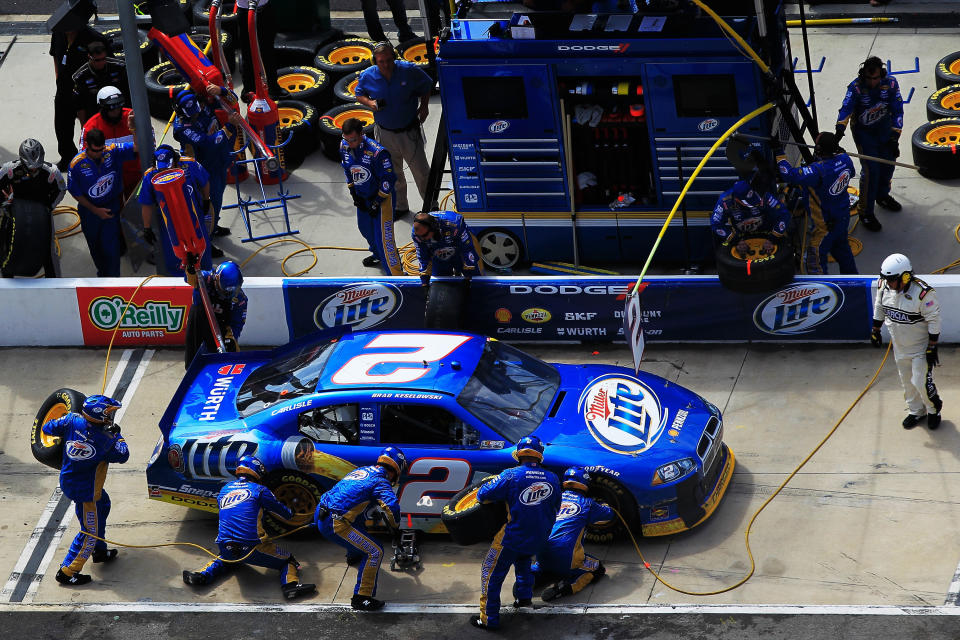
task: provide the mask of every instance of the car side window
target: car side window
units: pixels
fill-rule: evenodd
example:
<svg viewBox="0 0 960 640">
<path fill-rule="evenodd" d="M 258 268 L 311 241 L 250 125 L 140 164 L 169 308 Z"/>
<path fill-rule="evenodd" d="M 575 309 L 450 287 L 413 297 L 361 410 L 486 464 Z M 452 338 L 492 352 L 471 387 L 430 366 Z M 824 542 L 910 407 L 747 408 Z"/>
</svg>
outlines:
<svg viewBox="0 0 960 640">
<path fill-rule="evenodd" d="M 383 404 L 380 410 L 380 438 L 382 443 L 433 445 L 468 447 L 475 447 L 478 443 L 477 431 L 457 417 L 441 407 L 413 404 Z"/>
<path fill-rule="evenodd" d="M 358 440 L 358 407 L 356 403 L 351 404 L 333 405 L 303 412 L 298 417 L 298 427 L 300 432 L 307 437 L 316 442 L 347 444 L 356 444 Z"/>
</svg>

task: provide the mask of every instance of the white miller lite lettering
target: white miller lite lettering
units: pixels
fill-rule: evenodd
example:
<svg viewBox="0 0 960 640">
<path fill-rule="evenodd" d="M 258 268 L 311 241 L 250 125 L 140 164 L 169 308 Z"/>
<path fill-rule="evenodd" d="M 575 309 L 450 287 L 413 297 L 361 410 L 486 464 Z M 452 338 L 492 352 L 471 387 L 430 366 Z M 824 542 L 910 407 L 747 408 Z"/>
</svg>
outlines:
<svg viewBox="0 0 960 640">
<path fill-rule="evenodd" d="M 805 282 L 792 285 L 774 293 L 758 305 L 754 313 L 754 322 L 758 329 L 770 334 L 787 335 L 809 333 L 817 326 L 825 322 L 839 311 L 843 305 L 844 297 L 842 289 L 833 283 L 815 282 Z"/>
<path fill-rule="evenodd" d="M 211 479 L 232 478 L 237 460 L 245 454 L 255 454 L 257 450 L 257 444 L 240 440 L 233 440 L 234 435 L 226 435 L 213 440 L 204 440 L 197 438 L 191 438 L 179 444 L 183 461 L 183 475 L 188 478 L 203 479 Z"/>
<path fill-rule="evenodd" d="M 578 403 L 578 407 L 591 434 L 600 445 L 613 452 L 626 455 L 634 455 L 652 447 L 664 430 L 666 415 L 656 394 L 636 378 L 611 374 L 596 379 L 585 389 Z"/>
<path fill-rule="evenodd" d="M 364 329 L 376 326 L 391 316 L 399 309 L 402 298 L 400 291 L 392 285 L 377 283 L 366 283 L 340 290 L 323 301 L 314 311 L 314 323 L 319 328 L 332 328 L 340 326 L 351 326 L 355 329 Z"/>
</svg>

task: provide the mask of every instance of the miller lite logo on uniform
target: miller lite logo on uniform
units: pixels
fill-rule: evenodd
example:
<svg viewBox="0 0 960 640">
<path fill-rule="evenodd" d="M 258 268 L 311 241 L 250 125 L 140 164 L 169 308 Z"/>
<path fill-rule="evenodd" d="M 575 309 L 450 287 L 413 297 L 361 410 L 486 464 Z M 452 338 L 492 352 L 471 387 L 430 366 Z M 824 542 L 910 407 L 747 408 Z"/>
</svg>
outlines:
<svg viewBox="0 0 960 640">
<path fill-rule="evenodd" d="M 109 193 L 113 186 L 116 174 L 112 172 L 104 175 L 99 179 L 89 188 L 88 193 L 89 197 L 94 198 L 99 198 Z"/>
<path fill-rule="evenodd" d="M 489 132 L 494 134 L 504 132 L 510 125 L 509 121 L 504 120 L 499 120 L 490 124 L 488 128 Z"/>
<path fill-rule="evenodd" d="M 754 311 L 754 322 L 756 327 L 766 333 L 776 335 L 791 335 L 811 332 L 817 326 L 827 321 L 842 308 L 844 297 L 842 289 L 832 283 L 816 282 L 804 282 L 791 285 L 774 293 L 759 304 Z"/>
<path fill-rule="evenodd" d="M 578 401 L 578 410 L 583 416 L 590 433 L 601 446 L 613 452 L 625 455 L 638 454 L 652 447 L 664 431 L 666 416 L 659 399 L 651 389 L 635 378 L 613 374 L 595 379 L 585 390 Z"/>
<path fill-rule="evenodd" d="M 362 469 L 357 469 L 351 472 L 344 477 L 345 480 L 362 480 L 368 477 L 369 474 L 367 470 L 360 468 Z"/>
<path fill-rule="evenodd" d="M 551 496 L 553 492 L 552 486 L 547 482 L 536 482 L 525 489 L 521 494 L 519 499 L 522 504 L 529 506 L 537 505 Z"/>
<path fill-rule="evenodd" d="M 831 185 L 829 189 L 829 193 L 835 196 L 847 192 L 847 189 L 852 176 L 849 170 L 844 170 Z"/>
<path fill-rule="evenodd" d="M 557 514 L 557 518 L 558 520 L 571 518 L 579 514 L 581 510 L 580 505 L 576 502 L 564 500 Z"/>
<path fill-rule="evenodd" d="M 401 306 L 402 294 L 394 285 L 378 283 L 364 283 L 340 290 L 327 298 L 314 310 L 314 324 L 321 329 L 342 326 L 352 326 L 355 330 L 367 329 L 378 325 L 393 315 Z"/>
<path fill-rule="evenodd" d="M 219 502 L 219 508 L 222 510 L 231 508 L 241 503 L 250 498 L 253 495 L 249 489 L 234 489 L 221 498 Z"/>
<path fill-rule="evenodd" d="M 73 460 L 87 460 L 93 458 L 96 454 L 96 449 L 88 443 L 80 441 L 69 441 L 66 445 L 66 453 L 69 458 Z"/>
<path fill-rule="evenodd" d="M 371 172 L 363 166 L 357 165 L 350 165 L 351 180 L 354 185 L 358 185 L 366 183 L 371 177 Z"/>
</svg>

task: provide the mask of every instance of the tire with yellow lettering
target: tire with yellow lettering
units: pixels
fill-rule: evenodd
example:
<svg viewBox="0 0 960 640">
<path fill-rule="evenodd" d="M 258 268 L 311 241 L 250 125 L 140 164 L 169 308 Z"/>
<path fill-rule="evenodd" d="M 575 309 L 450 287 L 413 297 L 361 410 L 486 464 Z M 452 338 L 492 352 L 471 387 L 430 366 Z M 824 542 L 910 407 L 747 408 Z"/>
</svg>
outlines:
<svg viewBox="0 0 960 640">
<path fill-rule="evenodd" d="M 337 78 L 349 73 L 363 70 L 372 65 L 374 42 L 365 38 L 353 37 L 348 37 L 320 48 L 315 56 L 313 66 L 326 72 Z"/>
<path fill-rule="evenodd" d="M 320 117 L 318 127 L 320 135 L 319 137 L 322 150 L 325 155 L 332 160 L 340 161 L 339 151 L 343 124 L 349 118 L 357 118 L 364 124 L 363 133 L 367 136 L 372 136 L 374 128 L 374 119 L 372 110 L 358 102 L 336 106 L 329 110 Z"/>
<path fill-rule="evenodd" d="M 271 513 L 265 512 L 263 520 L 264 530 L 271 536 L 285 534 L 304 525 L 310 525 L 313 521 L 315 511 L 324 490 L 312 477 L 300 471 L 287 469 L 279 469 L 267 473 L 263 480 L 263 485 L 270 489 L 279 502 L 285 505 L 294 513 L 291 521 L 286 521 Z M 311 528 L 301 529 L 303 534 L 310 534 Z"/>
<path fill-rule="evenodd" d="M 356 102 L 355 90 L 359 81 L 359 77 L 362 71 L 358 71 L 345 75 L 336 82 L 333 89 L 335 98 L 338 102 L 350 104 Z"/>
<path fill-rule="evenodd" d="M 944 118 L 951 118 L 960 116 L 960 84 L 954 84 L 939 89 L 932 94 L 927 100 L 926 109 L 928 121 Z"/>
<path fill-rule="evenodd" d="M 42 426 L 47 422 L 73 412 L 79 412 L 86 398 L 84 394 L 69 388 L 62 388 L 53 393 L 42 403 L 33 423 L 31 431 L 31 452 L 36 460 L 49 467 L 59 470 L 62 466 L 63 448 L 63 443 L 60 438 L 47 435 L 42 430 Z"/>
<path fill-rule="evenodd" d="M 960 155 L 956 152 L 960 143 L 960 117 L 951 117 L 938 119 L 920 125 L 914 132 L 911 139 L 914 164 L 920 167 L 919 172 L 925 177 L 935 179 L 953 179 L 960 178 Z"/>
<path fill-rule="evenodd" d="M 631 527 L 637 522 L 638 514 L 636 501 L 626 488 L 615 480 L 592 472 L 588 495 L 589 497 L 606 504 L 620 514 Z M 592 542 L 607 543 L 627 532 L 623 522 L 615 513 L 611 521 L 600 524 L 588 526 L 584 533 L 584 539 Z"/>
<path fill-rule="evenodd" d="M 960 83 L 960 51 L 949 54 L 940 60 L 935 68 L 935 78 L 937 90 L 950 85 Z"/>
<path fill-rule="evenodd" d="M 318 143 L 317 138 L 317 126 L 319 118 L 319 112 L 310 104 L 297 100 L 278 100 L 277 104 L 279 133 L 279 139 L 283 142 L 290 138 L 282 148 L 285 166 L 289 172 L 299 167 L 305 158 L 316 149 Z"/>
<path fill-rule="evenodd" d="M 308 103 L 322 110 L 328 109 L 332 101 L 332 81 L 327 73 L 317 68 L 306 66 L 289 66 L 278 70 L 278 84 L 282 100 L 296 100 Z"/>
<path fill-rule="evenodd" d="M 792 281 L 795 273 L 795 263 L 791 244 L 783 237 L 779 238 L 768 234 L 754 234 L 744 237 L 750 249 L 746 255 L 741 255 L 733 244 L 721 246 L 717 251 L 716 258 L 718 275 L 722 285 L 731 290 L 741 293 L 765 293 Z M 762 248 L 764 241 L 769 239 L 774 245 L 774 250 L 770 253 L 763 253 Z"/>
<path fill-rule="evenodd" d="M 477 492 L 483 483 L 497 476 L 489 476 L 481 481 L 464 489 L 451 498 L 442 510 L 441 519 L 454 541 L 465 546 L 492 539 L 506 522 L 506 509 L 503 502 L 489 503 L 482 503 L 477 500 Z"/>
<path fill-rule="evenodd" d="M 189 88 L 189 84 L 171 62 L 165 61 L 150 68 L 146 71 L 144 81 L 147 92 L 149 111 L 152 117 L 165 121 L 169 118 L 173 110 L 173 98 L 179 91 Z"/>
</svg>

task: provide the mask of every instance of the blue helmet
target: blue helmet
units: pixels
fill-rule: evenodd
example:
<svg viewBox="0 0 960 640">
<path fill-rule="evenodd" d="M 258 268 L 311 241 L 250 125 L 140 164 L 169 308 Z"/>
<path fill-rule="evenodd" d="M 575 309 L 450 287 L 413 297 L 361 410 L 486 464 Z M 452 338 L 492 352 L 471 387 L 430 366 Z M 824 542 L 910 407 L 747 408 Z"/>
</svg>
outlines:
<svg viewBox="0 0 960 640">
<path fill-rule="evenodd" d="M 242 286 L 243 281 L 243 277 L 239 267 L 234 261 L 225 261 L 217 266 L 213 272 L 213 276 L 216 286 L 222 293 L 234 295 L 238 289 Z"/>
<path fill-rule="evenodd" d="M 530 435 L 522 438 L 517 442 L 516 449 L 513 454 L 514 458 L 519 461 L 521 457 L 529 457 L 536 458 L 538 462 L 543 460 L 544 447 L 540 439 L 536 436 Z"/>
<path fill-rule="evenodd" d="M 588 491 L 591 478 L 588 472 L 581 467 L 570 467 L 564 473 L 562 481 L 562 485 L 564 489 L 571 489 L 584 491 Z"/>
<path fill-rule="evenodd" d="M 398 447 L 389 446 L 382 450 L 377 460 L 376 464 L 390 468 L 395 471 L 397 479 L 404 473 L 407 467 L 407 460 L 403 452 Z"/>
<path fill-rule="evenodd" d="M 185 89 L 178 92 L 175 98 L 175 105 L 178 111 L 185 117 L 192 118 L 200 113 L 201 108 L 196 95 L 190 89 Z"/>
<path fill-rule="evenodd" d="M 739 180 L 732 186 L 732 196 L 739 200 L 746 200 L 752 191 L 752 188 L 749 181 L 745 180 Z"/>
<path fill-rule="evenodd" d="M 113 422 L 113 416 L 117 410 L 121 407 L 121 403 L 105 395 L 93 395 L 86 398 L 83 404 L 81 411 L 82 415 L 89 421 L 98 424 L 108 424 Z"/>
<path fill-rule="evenodd" d="M 179 155 L 169 144 L 163 144 L 158 146 L 154 152 L 154 159 L 158 169 L 166 169 L 179 162 Z"/>
<path fill-rule="evenodd" d="M 243 456 L 238 460 L 234 474 L 238 478 L 242 476 L 246 477 L 251 480 L 259 482 L 266 471 L 265 467 L 261 461 L 253 455 L 248 454 Z"/>
</svg>

